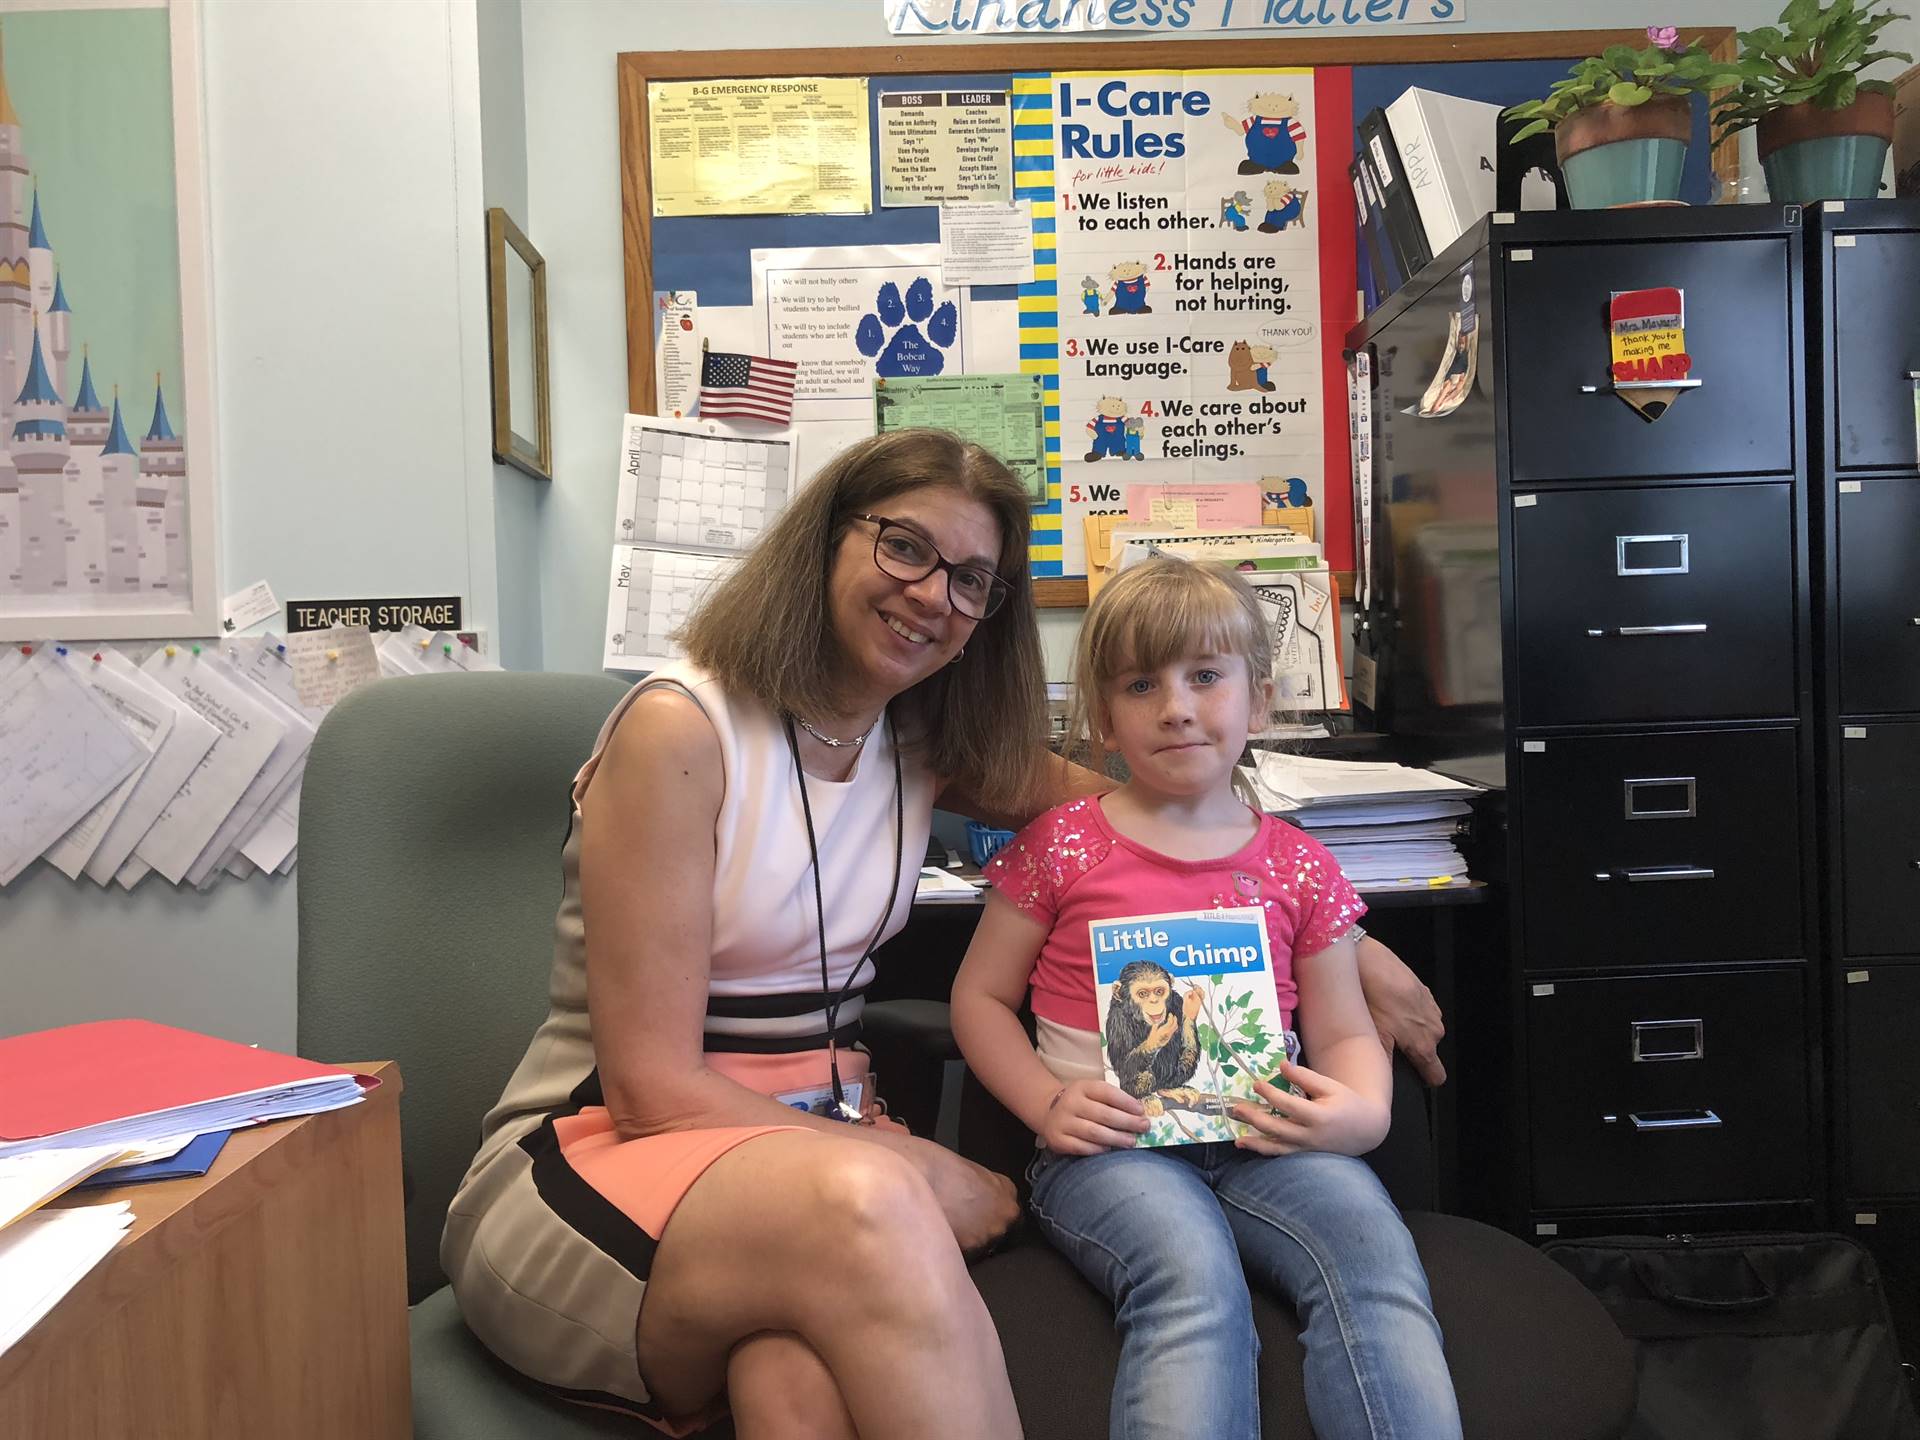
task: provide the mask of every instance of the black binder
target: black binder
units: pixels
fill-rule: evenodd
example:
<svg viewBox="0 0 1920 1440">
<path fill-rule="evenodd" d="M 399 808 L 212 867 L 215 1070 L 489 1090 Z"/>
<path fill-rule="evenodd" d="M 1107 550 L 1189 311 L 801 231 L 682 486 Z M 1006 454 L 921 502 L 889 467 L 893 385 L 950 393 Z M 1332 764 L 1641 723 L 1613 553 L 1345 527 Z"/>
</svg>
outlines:
<svg viewBox="0 0 1920 1440">
<path fill-rule="evenodd" d="M 1410 278 L 1433 258 L 1385 112 L 1377 106 L 1360 121 L 1361 159 L 1367 165 L 1378 192 L 1387 231 L 1403 274 Z"/>
</svg>

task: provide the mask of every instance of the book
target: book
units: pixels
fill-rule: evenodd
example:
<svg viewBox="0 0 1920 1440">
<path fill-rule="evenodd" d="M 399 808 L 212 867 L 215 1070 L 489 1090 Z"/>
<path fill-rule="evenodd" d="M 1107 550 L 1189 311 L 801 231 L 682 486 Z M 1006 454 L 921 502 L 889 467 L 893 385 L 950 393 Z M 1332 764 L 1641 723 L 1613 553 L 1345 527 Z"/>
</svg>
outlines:
<svg viewBox="0 0 1920 1440">
<path fill-rule="evenodd" d="M 1495 206 L 1499 106 L 1413 86 L 1384 109 L 1430 250 L 1437 256 Z"/>
<path fill-rule="evenodd" d="M 1363 154 L 1380 197 L 1387 231 L 1404 275 L 1409 281 L 1432 259 L 1433 251 L 1428 242 L 1417 206 L 1413 199 L 1394 135 L 1383 108 L 1376 107 L 1359 122 Z"/>
<path fill-rule="evenodd" d="M 1280 1011 L 1263 909 L 1252 906 L 1162 913 L 1089 922 L 1104 1073 L 1108 1081 L 1144 1103 L 1151 1127 L 1136 1143 L 1147 1148 L 1233 1139 L 1251 1130 L 1228 1113 L 1241 1100 L 1264 1105 L 1252 1088 L 1257 1078 L 1287 1088 L 1278 1075 L 1281 1062 L 1298 1057 L 1298 1044 Z"/>
</svg>

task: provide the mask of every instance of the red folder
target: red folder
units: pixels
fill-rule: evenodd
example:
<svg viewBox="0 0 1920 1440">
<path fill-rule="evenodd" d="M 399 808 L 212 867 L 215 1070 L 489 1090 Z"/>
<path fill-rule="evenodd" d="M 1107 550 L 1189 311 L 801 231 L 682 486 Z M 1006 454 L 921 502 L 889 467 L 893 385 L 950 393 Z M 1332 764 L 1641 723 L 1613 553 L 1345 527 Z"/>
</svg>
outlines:
<svg viewBox="0 0 1920 1440">
<path fill-rule="evenodd" d="M 311 1080 L 354 1075 L 352 1071 L 139 1019 L 121 1019 L 78 1024 L 0 1040 L 0 1141 L 25 1140 L 122 1119 Z M 363 1088 L 378 1083 L 356 1075 Z"/>
</svg>

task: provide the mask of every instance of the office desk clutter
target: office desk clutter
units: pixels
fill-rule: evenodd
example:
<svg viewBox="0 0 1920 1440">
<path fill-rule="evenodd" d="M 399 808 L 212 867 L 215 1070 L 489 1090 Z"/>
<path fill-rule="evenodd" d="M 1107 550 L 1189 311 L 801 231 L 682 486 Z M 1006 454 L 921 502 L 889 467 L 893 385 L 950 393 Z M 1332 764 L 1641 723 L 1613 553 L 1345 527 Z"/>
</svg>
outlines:
<svg viewBox="0 0 1920 1440">
<path fill-rule="evenodd" d="M 1468 868 L 1454 841 L 1460 826 L 1472 811 L 1468 799 L 1480 793 L 1479 787 L 1452 778 L 1390 762 L 1345 761 L 1266 751 L 1239 771 L 1258 798 L 1261 808 L 1299 825 L 1331 851 L 1352 884 L 1366 890 L 1442 887 L 1466 881 Z"/>
<path fill-rule="evenodd" d="M 135 1219 L 132 1201 L 49 1210 L 47 1203 L 81 1186 L 204 1174 L 232 1130 L 270 1121 L 357 1105 L 374 1082 L 337 1068 L 135 1018 L 79 1024 L 0 1040 L 0 1354 L 29 1330 L 111 1250 Z"/>
<path fill-rule="evenodd" d="M 358 686 L 386 676 L 500 668 L 451 633 L 413 627 L 374 638 L 364 627 L 162 643 L 137 656 L 111 646 L 43 641 L 0 651 L 0 887 L 42 858 L 70 879 L 129 888 L 154 871 L 171 883 L 206 890 L 223 874 L 244 879 L 259 871 L 286 874 L 295 864 L 299 799 L 307 752 L 326 710 Z"/>
</svg>

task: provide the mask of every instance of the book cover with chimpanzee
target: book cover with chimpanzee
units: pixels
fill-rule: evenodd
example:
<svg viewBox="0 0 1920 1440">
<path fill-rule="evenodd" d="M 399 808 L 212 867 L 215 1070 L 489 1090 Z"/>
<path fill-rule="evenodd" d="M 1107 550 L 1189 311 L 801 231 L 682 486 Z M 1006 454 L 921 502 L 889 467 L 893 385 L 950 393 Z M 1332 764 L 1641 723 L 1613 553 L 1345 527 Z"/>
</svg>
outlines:
<svg viewBox="0 0 1920 1440">
<path fill-rule="evenodd" d="M 1278 1081 L 1279 1064 L 1297 1054 L 1297 1043 L 1283 1024 L 1274 982 L 1264 914 L 1258 906 L 1138 916 L 1089 923 L 1106 1079 L 1144 1103 L 1152 1127 L 1137 1143 L 1158 1146 L 1235 1139 L 1249 1128 L 1230 1117 L 1230 1107 L 1243 1100 L 1263 1105 L 1253 1090 L 1254 1079 Z"/>
</svg>

